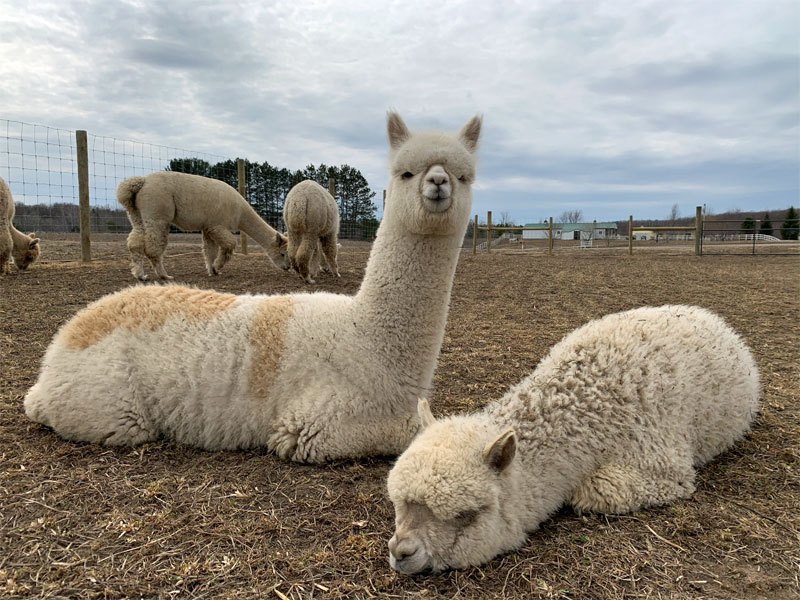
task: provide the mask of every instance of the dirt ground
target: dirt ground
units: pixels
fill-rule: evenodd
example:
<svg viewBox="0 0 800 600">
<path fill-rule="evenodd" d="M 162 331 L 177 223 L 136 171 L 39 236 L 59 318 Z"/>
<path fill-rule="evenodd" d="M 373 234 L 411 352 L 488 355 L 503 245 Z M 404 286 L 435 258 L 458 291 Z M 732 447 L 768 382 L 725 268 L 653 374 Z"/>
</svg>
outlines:
<svg viewBox="0 0 800 600">
<path fill-rule="evenodd" d="M 614 249 L 566 250 L 549 257 L 540 252 L 463 253 L 456 274 L 449 319 L 430 404 L 439 415 L 478 409 L 531 371 L 552 345 L 574 328 L 601 315 L 643 305 L 690 303 L 710 308 L 725 317 L 753 348 L 763 377 L 762 410 L 748 438 L 699 471 L 696 494 L 686 501 L 625 516 L 578 515 L 566 507 L 542 526 L 521 550 L 495 559 L 483 567 L 418 578 L 403 577 L 389 569 L 387 543 L 393 530 L 393 511 L 383 488 L 391 461 L 378 459 L 316 467 L 284 463 L 266 452 L 205 452 L 165 441 L 132 448 L 114 449 L 63 441 L 46 428 L 26 420 L 22 406 L 23 395 L 35 380 L 41 357 L 57 328 L 88 302 L 132 283 L 123 237 L 110 235 L 93 239 L 94 262 L 80 264 L 78 240 L 63 236 L 43 239 L 43 260 L 26 272 L 0 278 L 0 596 L 7 598 L 567 598 L 738 598 L 776 600 L 800 597 L 800 257 L 732 256 L 695 257 L 688 252 L 640 252 L 631 257 Z M 257 247 L 249 256 L 237 255 L 217 279 L 206 277 L 197 236 L 172 236 L 166 266 L 178 281 L 225 291 L 276 293 L 309 290 L 297 276 L 270 268 Z M 369 252 L 368 244 L 345 243 L 341 251 L 342 279 L 321 276 L 317 289 L 352 295 L 358 288 Z"/>
</svg>

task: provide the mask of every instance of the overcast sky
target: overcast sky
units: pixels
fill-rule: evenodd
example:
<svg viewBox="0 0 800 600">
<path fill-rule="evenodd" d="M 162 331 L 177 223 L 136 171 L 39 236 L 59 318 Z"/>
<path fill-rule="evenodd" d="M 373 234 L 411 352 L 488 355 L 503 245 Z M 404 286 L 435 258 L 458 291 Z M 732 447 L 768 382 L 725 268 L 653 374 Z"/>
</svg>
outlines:
<svg viewBox="0 0 800 600">
<path fill-rule="evenodd" d="M 506 212 L 518 223 L 556 217 L 565 210 L 581 209 L 586 219 L 666 218 L 675 202 L 683 215 L 694 215 L 694 206 L 706 204 L 712 211 L 776 209 L 798 204 L 800 181 L 800 3 L 796 0 L 726 0 L 455 2 L 379 1 L 206 2 L 81 0 L 34 1 L 0 0 L 0 118 L 39 124 L 253 160 L 296 169 L 311 163 L 349 164 L 361 170 L 379 198 L 387 180 L 385 112 L 396 108 L 411 128 L 457 129 L 476 112 L 485 115 L 473 212 Z"/>
</svg>

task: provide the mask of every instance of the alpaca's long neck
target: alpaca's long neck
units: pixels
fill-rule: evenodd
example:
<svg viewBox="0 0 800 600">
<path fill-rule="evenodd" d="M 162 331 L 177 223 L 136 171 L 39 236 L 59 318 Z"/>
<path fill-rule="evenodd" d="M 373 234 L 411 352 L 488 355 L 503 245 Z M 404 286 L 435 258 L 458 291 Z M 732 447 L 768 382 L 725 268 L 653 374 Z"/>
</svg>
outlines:
<svg viewBox="0 0 800 600">
<path fill-rule="evenodd" d="M 266 250 L 275 246 L 276 244 L 277 231 L 268 224 L 257 214 L 253 208 L 248 205 L 243 208 L 239 225 L 239 229 L 254 239 L 260 246 Z"/>
<path fill-rule="evenodd" d="M 397 230 L 389 220 L 384 220 L 379 230 L 368 263 L 362 285 L 353 302 L 353 320 L 357 328 L 365 337 L 365 343 L 383 363 L 386 369 L 396 371 L 409 386 L 418 388 L 415 393 L 421 395 L 428 394 L 443 338 L 454 273 L 459 256 L 463 235 L 443 237 L 414 235 Z"/>
<path fill-rule="evenodd" d="M 16 229 L 11 223 L 8 223 L 9 230 L 13 241 L 14 247 L 18 250 L 22 250 L 28 248 L 32 238 Z"/>
</svg>

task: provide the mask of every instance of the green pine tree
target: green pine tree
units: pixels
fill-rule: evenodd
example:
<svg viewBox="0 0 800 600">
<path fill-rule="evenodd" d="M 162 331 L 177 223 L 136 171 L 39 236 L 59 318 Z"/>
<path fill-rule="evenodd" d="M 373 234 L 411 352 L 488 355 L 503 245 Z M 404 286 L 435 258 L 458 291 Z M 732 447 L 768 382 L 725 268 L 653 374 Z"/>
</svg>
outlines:
<svg viewBox="0 0 800 600">
<path fill-rule="evenodd" d="M 205 160 L 197 158 L 185 157 L 187 158 L 175 158 L 170 160 L 168 165 L 164 170 L 204 176 L 209 176 L 211 165 Z"/>
<path fill-rule="evenodd" d="M 773 236 L 773 227 L 768 212 L 766 212 L 762 221 L 760 225 L 759 232 L 761 234 L 769 236 Z"/>
<path fill-rule="evenodd" d="M 781 228 L 781 237 L 785 240 L 797 240 L 800 235 L 800 218 L 798 217 L 798 213 L 793 206 L 790 206 L 786 214 L 784 222 Z"/>
<path fill-rule="evenodd" d="M 750 234 L 755 232 L 755 221 L 749 216 L 745 218 L 740 227 L 741 231 L 746 234 Z"/>
</svg>

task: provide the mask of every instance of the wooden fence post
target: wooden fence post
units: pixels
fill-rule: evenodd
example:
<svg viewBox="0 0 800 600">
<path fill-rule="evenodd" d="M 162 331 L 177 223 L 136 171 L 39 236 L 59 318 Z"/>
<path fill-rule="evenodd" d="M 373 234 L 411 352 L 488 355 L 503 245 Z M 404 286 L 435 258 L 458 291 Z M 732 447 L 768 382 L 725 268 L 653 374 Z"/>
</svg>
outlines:
<svg viewBox="0 0 800 600">
<path fill-rule="evenodd" d="M 553 216 L 549 217 L 548 240 L 548 254 L 552 256 L 553 246 Z"/>
<path fill-rule="evenodd" d="M 491 249 L 491 245 L 492 223 L 492 211 L 488 211 L 487 214 L 487 253 L 489 253 Z"/>
<path fill-rule="evenodd" d="M 245 164 L 243 159 L 237 157 L 237 168 L 238 190 L 241 196 L 246 200 Z M 248 245 L 247 236 L 244 232 L 240 231 L 241 249 L 242 255 L 248 255 Z"/>
<path fill-rule="evenodd" d="M 81 258 L 83 262 L 87 262 L 91 261 L 90 226 L 90 201 L 89 184 L 88 161 L 88 151 L 87 132 L 84 130 L 76 130 L 76 137 L 77 165 L 78 173 L 79 195 L 80 229 L 81 251 Z"/>
<path fill-rule="evenodd" d="M 632 255 L 633 243 L 633 219 L 631 214 L 629 217 L 629 236 L 628 245 L 629 255 Z"/>
<path fill-rule="evenodd" d="M 702 212 L 702 208 L 697 205 L 696 210 L 695 237 L 695 252 L 696 256 L 702 256 L 702 237 L 703 233 Z"/>
<path fill-rule="evenodd" d="M 478 221 L 478 217 L 477 213 L 474 217 L 473 232 L 473 254 L 476 254 L 477 242 Z"/>
</svg>

